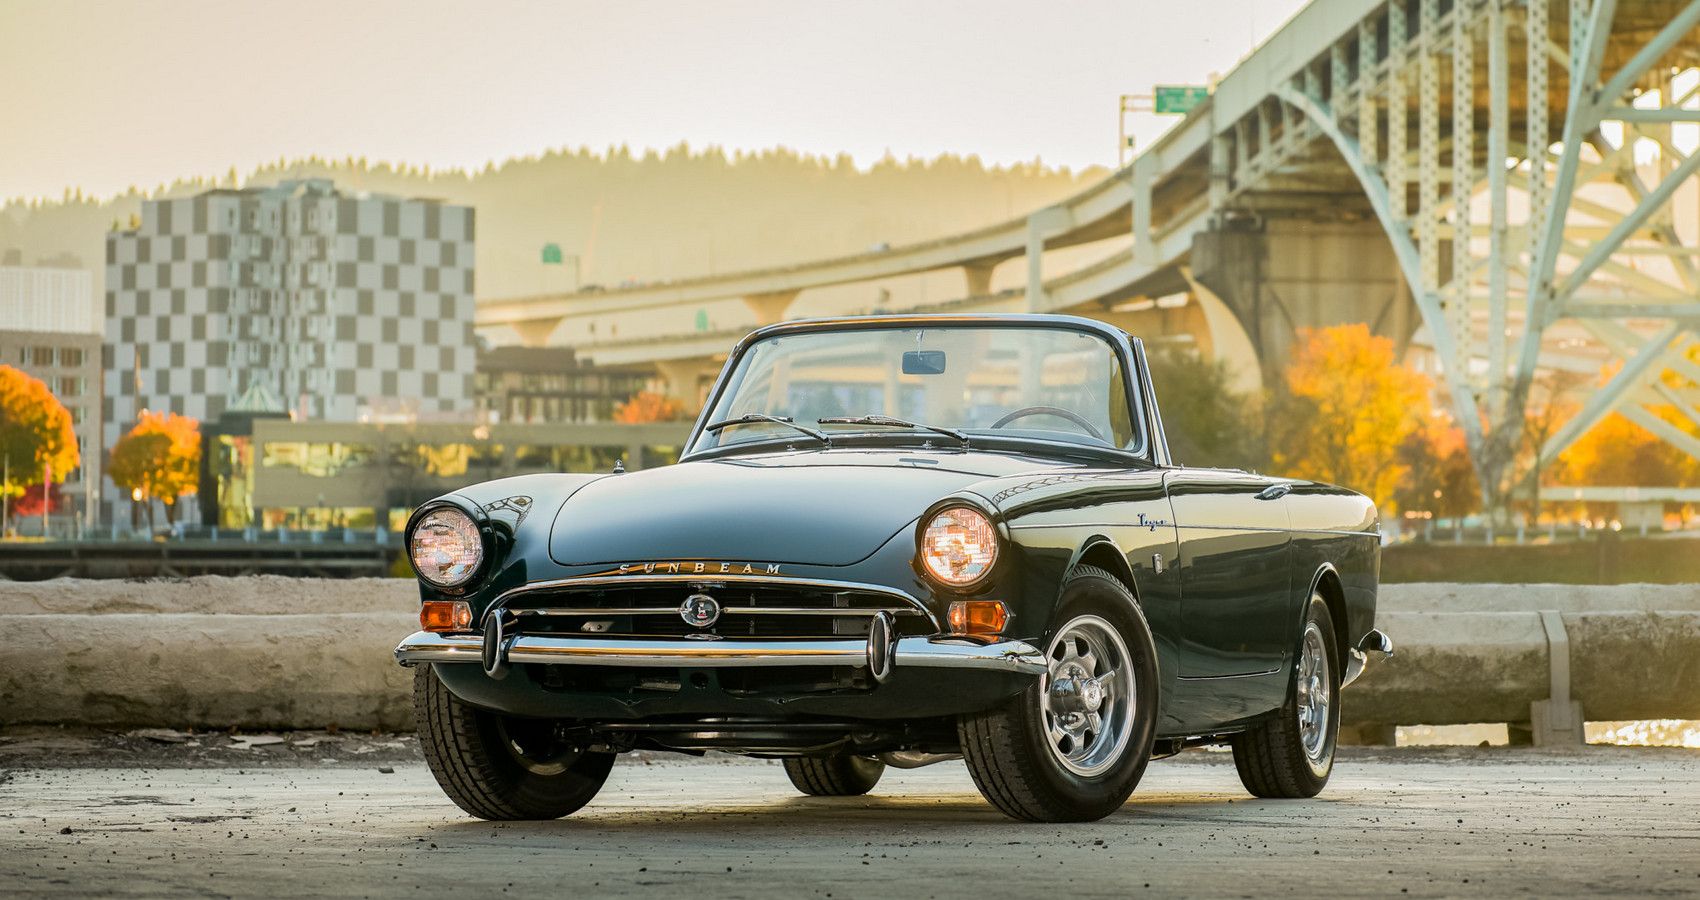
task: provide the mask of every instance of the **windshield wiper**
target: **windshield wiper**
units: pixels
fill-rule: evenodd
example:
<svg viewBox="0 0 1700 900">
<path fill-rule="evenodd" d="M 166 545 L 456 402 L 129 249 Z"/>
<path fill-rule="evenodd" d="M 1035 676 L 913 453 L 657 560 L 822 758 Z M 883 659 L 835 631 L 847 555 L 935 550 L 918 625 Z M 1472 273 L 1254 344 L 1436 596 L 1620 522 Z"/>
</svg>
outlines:
<svg viewBox="0 0 1700 900">
<path fill-rule="evenodd" d="M 818 441 L 826 447 L 832 447 L 830 436 L 821 431 L 794 423 L 791 418 L 755 413 L 752 413 L 711 423 L 703 427 L 706 432 L 718 432 L 730 427 L 759 423 L 772 423 L 782 425 L 804 434 Z"/>
<path fill-rule="evenodd" d="M 860 416 L 832 417 L 817 419 L 817 424 L 836 424 L 865 425 L 907 428 L 931 432 L 953 438 L 966 448 L 970 445 L 969 436 L 964 432 L 954 429 L 909 421 L 884 415 L 864 415 Z"/>
</svg>

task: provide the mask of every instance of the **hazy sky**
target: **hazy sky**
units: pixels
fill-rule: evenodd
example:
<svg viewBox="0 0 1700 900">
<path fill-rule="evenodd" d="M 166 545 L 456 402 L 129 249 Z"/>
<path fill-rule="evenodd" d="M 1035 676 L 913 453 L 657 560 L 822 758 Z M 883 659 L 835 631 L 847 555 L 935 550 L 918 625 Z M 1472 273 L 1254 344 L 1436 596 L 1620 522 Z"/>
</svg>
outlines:
<svg viewBox="0 0 1700 900">
<path fill-rule="evenodd" d="M 1224 73 L 1303 4 L 1300 0 L 1044 0 L 1001 2 L 736 0 L 667 3 L 607 2 L 286 0 L 265 4 L 223 0 L 0 0 L 0 198 L 60 195 L 68 186 L 103 195 L 192 175 L 216 175 L 286 156 L 356 156 L 437 166 L 472 166 L 561 146 L 629 144 L 634 148 L 719 144 L 728 148 L 790 147 L 822 154 L 850 153 L 863 165 L 884 155 L 976 154 L 993 163 L 1033 160 L 1076 167 L 1115 162 L 1116 96 Z M 1135 127 L 1147 142 L 1171 122 L 1148 116 Z"/>
</svg>

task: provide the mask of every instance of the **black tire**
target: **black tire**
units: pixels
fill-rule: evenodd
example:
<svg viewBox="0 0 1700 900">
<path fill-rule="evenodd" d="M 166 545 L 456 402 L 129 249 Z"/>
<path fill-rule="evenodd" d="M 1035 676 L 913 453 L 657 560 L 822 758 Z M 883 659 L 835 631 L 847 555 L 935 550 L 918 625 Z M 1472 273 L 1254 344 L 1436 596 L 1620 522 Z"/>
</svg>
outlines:
<svg viewBox="0 0 1700 900">
<path fill-rule="evenodd" d="M 432 773 L 448 797 L 466 813 L 486 820 L 543 820 L 560 818 L 579 810 L 597 794 L 610 772 L 615 754 L 578 751 L 560 745 L 555 737 L 555 721 L 508 717 L 474 707 L 459 699 L 442 684 L 431 665 L 421 665 L 414 670 L 414 711 L 421 750 Z"/>
<path fill-rule="evenodd" d="M 814 796 L 856 796 L 868 793 L 879 781 L 886 767 L 884 763 L 876 759 L 847 754 L 825 757 L 796 757 L 783 759 L 784 769 L 792 784 L 802 793 Z"/>
<path fill-rule="evenodd" d="M 1015 819 L 1039 822 L 1081 822 L 1098 820 L 1118 810 L 1135 789 L 1149 760 L 1157 719 L 1158 678 L 1157 657 L 1149 626 L 1128 588 L 1106 570 L 1079 565 L 1064 584 L 1056 616 L 1043 645 L 1051 659 L 1063 630 L 1083 617 L 1111 624 L 1125 646 L 1125 665 L 1135 680 L 1133 690 L 1124 692 L 1133 705 L 1127 715 L 1127 738 L 1117 751 L 1113 743 L 1101 771 L 1086 776 L 1065 766 L 1048 732 L 1044 692 L 1050 689 L 1051 678 L 1040 678 L 1024 692 L 994 710 L 959 717 L 958 726 L 961 747 L 972 778 L 983 795 L 997 809 Z"/>
<path fill-rule="evenodd" d="M 1295 672 L 1286 702 L 1276 717 L 1232 738 L 1233 755 L 1241 781 L 1249 792 L 1260 798 L 1310 798 L 1321 792 L 1331 774 L 1339 728 L 1341 668 L 1331 613 L 1321 595 L 1313 595 L 1309 601 L 1295 659 Z M 1307 633 L 1313 629 L 1319 633 L 1322 653 L 1327 661 L 1326 678 L 1319 679 L 1328 700 L 1320 742 L 1307 749 L 1301 724 L 1301 690 Z"/>
</svg>

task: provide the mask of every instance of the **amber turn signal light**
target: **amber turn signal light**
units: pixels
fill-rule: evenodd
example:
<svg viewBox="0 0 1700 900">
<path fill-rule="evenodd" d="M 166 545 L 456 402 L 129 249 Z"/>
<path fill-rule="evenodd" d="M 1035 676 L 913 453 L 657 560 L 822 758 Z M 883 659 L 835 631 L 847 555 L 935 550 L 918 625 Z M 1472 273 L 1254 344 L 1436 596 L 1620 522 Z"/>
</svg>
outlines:
<svg viewBox="0 0 1700 900">
<path fill-rule="evenodd" d="M 423 630 L 429 632 L 454 632 L 470 630 L 472 622 L 472 614 L 469 604 L 463 601 L 424 601 L 420 613 L 420 622 Z"/>
<path fill-rule="evenodd" d="M 1008 623 L 1011 615 L 1002 601 L 958 601 L 950 604 L 948 614 L 951 631 L 956 634 L 973 635 L 994 635 L 1002 632 Z"/>
</svg>

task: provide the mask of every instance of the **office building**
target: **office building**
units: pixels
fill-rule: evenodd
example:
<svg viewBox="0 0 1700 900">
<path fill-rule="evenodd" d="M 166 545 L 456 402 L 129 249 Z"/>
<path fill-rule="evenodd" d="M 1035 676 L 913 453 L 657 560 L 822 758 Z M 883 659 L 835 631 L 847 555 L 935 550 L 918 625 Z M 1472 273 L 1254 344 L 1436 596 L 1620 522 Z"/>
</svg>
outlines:
<svg viewBox="0 0 1700 900">
<path fill-rule="evenodd" d="M 302 421 L 354 422 L 400 416 L 415 420 L 466 418 L 472 414 L 475 349 L 473 337 L 474 210 L 433 201 L 341 192 L 328 180 L 286 181 L 274 187 L 209 191 L 195 196 L 146 202 L 138 228 L 109 234 L 106 249 L 106 358 L 104 427 L 109 444 L 130 427 L 143 410 L 169 411 L 212 422 L 245 397 L 249 406 L 273 406 Z"/>
<path fill-rule="evenodd" d="M 474 393 L 481 420 L 490 423 L 595 423 L 612 421 L 615 409 L 655 379 L 645 370 L 594 367 L 578 361 L 570 348 L 509 346 L 478 350 Z"/>
<path fill-rule="evenodd" d="M 43 381 L 70 414 L 82 461 L 78 470 L 67 477 L 60 490 L 85 525 L 92 524 L 96 510 L 103 456 L 100 431 L 101 389 L 101 337 L 92 296 L 92 276 L 86 270 L 11 266 L 0 266 L 0 365 L 9 365 Z M 39 527 L 38 523 L 28 523 L 23 531 Z"/>
</svg>

